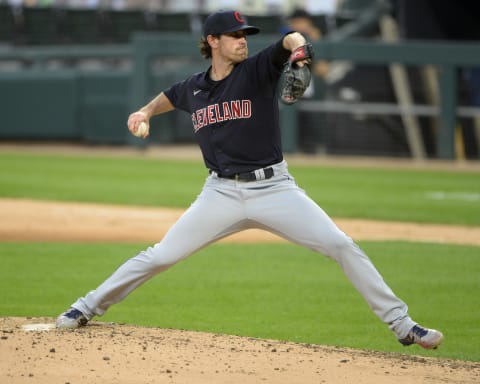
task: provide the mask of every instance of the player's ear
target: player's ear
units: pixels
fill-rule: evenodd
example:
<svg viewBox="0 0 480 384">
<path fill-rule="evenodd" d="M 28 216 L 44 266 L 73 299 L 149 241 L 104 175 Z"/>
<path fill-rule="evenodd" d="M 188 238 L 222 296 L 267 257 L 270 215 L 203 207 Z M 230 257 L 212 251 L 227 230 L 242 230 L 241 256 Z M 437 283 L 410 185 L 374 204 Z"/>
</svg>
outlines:
<svg viewBox="0 0 480 384">
<path fill-rule="evenodd" d="M 207 37 L 207 41 L 208 43 L 212 48 L 217 46 L 219 41 L 220 37 L 219 35 L 208 35 Z"/>
</svg>

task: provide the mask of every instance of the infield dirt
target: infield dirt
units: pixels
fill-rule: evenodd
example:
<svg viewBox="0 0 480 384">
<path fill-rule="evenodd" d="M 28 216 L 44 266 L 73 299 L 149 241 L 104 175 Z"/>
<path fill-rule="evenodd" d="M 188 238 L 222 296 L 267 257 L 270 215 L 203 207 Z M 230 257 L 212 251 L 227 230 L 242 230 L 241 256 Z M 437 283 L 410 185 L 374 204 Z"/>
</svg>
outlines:
<svg viewBox="0 0 480 384">
<path fill-rule="evenodd" d="M 480 365 L 476 363 L 332 347 L 328 347 L 188 331 L 137 327 L 126 325 L 93 322 L 83 328 L 73 331 L 23 331 L 22 324 L 54 322 L 49 318 L 0 318 L 0 379 L 2 383 L 15 384 L 28 383 L 47 384 L 114 383 L 118 384 L 135 383 L 150 384 L 159 383 L 212 384 L 240 383 L 245 384 L 262 383 L 285 384 L 327 383 L 350 384 L 421 384 L 448 383 L 469 384 L 478 383 L 480 379 Z"/>
<path fill-rule="evenodd" d="M 87 242 L 102 241 L 125 242 L 157 242 L 185 210 L 180 209 L 128 206 L 30 200 L 26 199 L 0 199 L 0 210 L 3 220 L 0 221 L 0 241 L 82 241 Z M 335 220 L 339 227 L 356 240 L 405 240 L 480 245 L 480 227 L 473 227 L 437 224 L 406 223 L 343 218 Z M 257 230 L 246 230 L 222 240 L 228 242 L 279 242 L 284 240 L 268 232 Z"/>
</svg>

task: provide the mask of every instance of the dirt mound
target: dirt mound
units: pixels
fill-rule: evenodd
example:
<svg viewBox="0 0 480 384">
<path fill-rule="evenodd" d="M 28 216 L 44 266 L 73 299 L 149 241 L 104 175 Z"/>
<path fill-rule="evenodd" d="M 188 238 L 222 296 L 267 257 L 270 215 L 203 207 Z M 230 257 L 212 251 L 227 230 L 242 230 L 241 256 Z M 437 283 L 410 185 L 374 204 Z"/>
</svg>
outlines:
<svg viewBox="0 0 480 384">
<path fill-rule="evenodd" d="M 434 383 L 452 383 L 471 384 L 480 382 L 480 364 L 468 362 L 356 350 L 205 333 L 93 322 L 86 327 L 73 331 L 64 331 L 53 329 L 49 331 L 27 331 L 23 327 L 29 324 L 53 324 L 52 318 L 0 318 L 0 382 L 9 384 L 26 383 L 46 384 L 135 383 L 235 384 L 266 383 L 282 384 L 329 383 L 355 384 Z"/>
</svg>

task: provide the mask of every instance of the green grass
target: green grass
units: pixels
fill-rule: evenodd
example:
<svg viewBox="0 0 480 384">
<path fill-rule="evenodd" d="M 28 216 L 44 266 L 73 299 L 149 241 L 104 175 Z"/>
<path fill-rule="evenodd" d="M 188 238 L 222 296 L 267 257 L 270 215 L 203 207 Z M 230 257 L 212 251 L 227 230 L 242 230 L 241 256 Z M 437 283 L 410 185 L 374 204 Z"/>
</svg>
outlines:
<svg viewBox="0 0 480 384">
<path fill-rule="evenodd" d="M 175 206 L 187 206 L 195 197 L 205 178 L 205 171 L 200 162 L 176 162 L 137 158 L 94 158 L 82 156 L 11 154 L 0 154 L 0 197 L 18 197 L 68 201 L 95 202 L 125 204 Z"/>
<path fill-rule="evenodd" d="M 382 220 L 426 222 L 472 225 L 480 225 L 480 174 L 455 171 L 444 171 L 376 169 L 322 167 L 306 167 L 300 168 L 294 167 L 294 174 L 301 185 L 305 185 L 307 191 L 321 206 L 326 208 L 331 215 L 342 217 L 370 218 Z M 439 195 L 444 198 L 433 198 Z"/>
<path fill-rule="evenodd" d="M 480 287 L 480 248 L 475 247 L 399 242 L 362 242 L 361 244 L 395 292 L 409 304 L 411 314 L 417 321 L 444 331 L 446 338 L 444 345 L 436 351 L 426 351 L 417 347 L 405 348 L 398 344 L 388 328 L 376 318 L 333 261 L 297 246 L 288 244 L 266 245 L 239 245 L 217 244 L 205 249 L 145 284 L 120 303 L 112 307 L 101 320 L 171 328 L 196 330 L 304 342 L 480 361 L 480 299 L 478 294 Z M 55 316 L 77 298 L 98 285 L 123 261 L 145 247 L 141 244 L 0 243 L 0 316 Z"/>
<path fill-rule="evenodd" d="M 404 348 L 398 344 L 387 327 L 376 318 L 333 261 L 291 244 L 263 245 L 237 245 L 217 244 L 207 248 L 136 290 L 124 301 L 111 309 L 101 320 L 153 326 L 189 329 L 287 340 L 480 361 L 480 295 L 480 248 L 476 247 L 398 242 L 361 242 L 393 290 L 409 304 L 411 314 L 417 321 L 442 330 L 446 336 L 445 344 L 438 351 L 425 351 L 418 348 Z M 187 207 L 200 191 L 207 173 L 201 161 L 165 161 L 160 159 L 30 154 L 12 151 L 0 153 L 0 196 L 55 200 L 180 207 Z M 299 185 L 332 216 L 472 225 L 480 226 L 480 177 L 476 172 L 376 169 L 322 166 L 290 166 Z M 8 243 L 0 243 L 0 316 L 55 316 L 77 298 L 98 285 L 122 262 L 144 248 L 146 244 Z"/>
<path fill-rule="evenodd" d="M 188 206 L 199 193 L 207 173 L 202 162 L 182 161 L 170 161 L 144 158 L 96 157 L 57 155 L 44 155 L 13 152 L 0 154 L 0 197 L 22 197 L 55 200 L 184 207 Z M 445 223 L 471 225 L 480 225 L 480 177 L 477 173 L 454 171 L 443 171 L 343 168 L 312 166 L 290 166 L 291 170 L 300 186 L 331 215 L 337 217 L 350 217 L 405 221 Z"/>
</svg>

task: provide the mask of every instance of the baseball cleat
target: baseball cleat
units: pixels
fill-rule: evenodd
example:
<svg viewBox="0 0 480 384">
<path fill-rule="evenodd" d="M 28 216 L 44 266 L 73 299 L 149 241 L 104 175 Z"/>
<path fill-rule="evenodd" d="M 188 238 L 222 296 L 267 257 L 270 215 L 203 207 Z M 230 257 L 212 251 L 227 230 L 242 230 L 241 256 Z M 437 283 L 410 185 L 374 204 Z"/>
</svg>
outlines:
<svg viewBox="0 0 480 384">
<path fill-rule="evenodd" d="M 67 311 L 63 313 L 57 318 L 56 323 L 56 328 L 71 329 L 79 328 L 81 326 L 85 326 L 89 319 L 80 311 L 72 307 Z"/>
<path fill-rule="evenodd" d="M 436 349 L 441 343 L 443 339 L 443 335 L 440 331 L 432 329 L 424 328 L 418 324 L 413 326 L 406 337 L 402 339 L 399 339 L 399 342 L 405 346 L 408 346 L 413 344 L 417 344 L 426 349 Z"/>
</svg>

